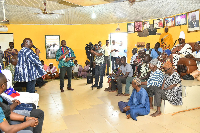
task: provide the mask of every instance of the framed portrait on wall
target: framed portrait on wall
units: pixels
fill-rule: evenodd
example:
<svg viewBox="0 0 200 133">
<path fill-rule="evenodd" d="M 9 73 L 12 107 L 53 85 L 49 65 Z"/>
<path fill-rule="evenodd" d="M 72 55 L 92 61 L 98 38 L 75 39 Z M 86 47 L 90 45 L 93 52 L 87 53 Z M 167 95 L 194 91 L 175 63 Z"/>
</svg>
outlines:
<svg viewBox="0 0 200 133">
<path fill-rule="evenodd" d="M 175 25 L 177 26 L 182 25 L 186 25 L 187 23 L 187 14 L 180 14 L 182 15 L 177 15 L 175 18 Z"/>
<path fill-rule="evenodd" d="M 192 31 L 199 30 L 199 11 L 200 10 L 188 13 L 188 31 Z"/>
<path fill-rule="evenodd" d="M 153 21 L 154 28 L 159 29 L 159 28 L 163 28 L 163 19 L 158 19 Z"/>
<path fill-rule="evenodd" d="M 134 33 L 134 23 L 127 23 L 127 33 Z"/>
<path fill-rule="evenodd" d="M 143 22 L 141 21 L 136 21 L 134 25 L 135 25 L 135 29 L 134 27 L 135 32 L 142 32 L 143 26 Z"/>
<path fill-rule="evenodd" d="M 45 35 L 45 40 L 46 54 L 46 59 L 55 59 L 56 57 L 56 53 L 60 46 L 60 35 Z"/>
<path fill-rule="evenodd" d="M 174 27 L 175 25 L 175 17 L 166 17 L 165 20 L 165 26 L 170 27 Z"/>
<path fill-rule="evenodd" d="M 144 30 L 147 29 L 151 28 L 150 27 L 150 22 L 148 21 L 144 21 L 143 24 Z"/>
</svg>

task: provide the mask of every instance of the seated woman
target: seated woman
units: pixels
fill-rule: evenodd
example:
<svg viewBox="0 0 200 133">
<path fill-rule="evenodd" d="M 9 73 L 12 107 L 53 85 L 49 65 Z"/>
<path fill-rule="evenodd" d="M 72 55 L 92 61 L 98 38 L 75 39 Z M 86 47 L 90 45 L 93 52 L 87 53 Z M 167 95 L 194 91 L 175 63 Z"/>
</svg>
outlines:
<svg viewBox="0 0 200 133">
<path fill-rule="evenodd" d="M 153 117 L 155 117 L 161 115 L 160 106 L 161 108 L 161 102 L 163 98 L 163 100 L 167 100 L 173 105 L 182 105 L 182 89 L 180 75 L 176 72 L 174 70 L 171 62 L 167 61 L 164 65 L 163 67 L 165 72 L 164 79 L 164 81 L 161 89 L 158 89 L 154 91 L 155 96 L 154 99 L 154 105 L 157 106 L 157 111 L 154 113 L 150 115 Z"/>
<path fill-rule="evenodd" d="M 90 66 L 90 63 L 87 59 L 85 63 L 87 65 L 85 66 L 84 67 L 84 68 L 81 73 L 82 78 L 86 78 L 87 76 L 87 74 L 89 70 Z"/>
<path fill-rule="evenodd" d="M 150 107 L 149 98 L 147 93 L 145 89 L 141 87 L 141 82 L 139 78 L 134 78 L 132 82 L 132 86 L 134 89 L 131 96 L 129 101 L 128 102 L 128 107 L 127 105 L 124 109 L 124 112 L 126 112 L 126 115 L 128 119 L 131 118 L 132 118 L 132 119 L 137 121 L 136 117 L 139 115 L 148 115 L 150 112 Z"/>
<path fill-rule="evenodd" d="M 53 67 L 53 63 L 50 63 L 46 71 L 47 71 L 47 74 L 45 76 L 46 81 L 48 79 L 52 79 L 59 78 L 59 73 L 58 75 L 57 69 L 54 65 Z"/>
<path fill-rule="evenodd" d="M 17 132 L 26 128 L 30 126 L 33 127 L 37 127 L 38 125 L 38 118 L 32 117 L 28 117 L 21 115 L 15 113 L 11 111 L 10 107 L 3 103 L 2 102 L 3 100 L 0 96 L 0 129 L 3 131 L 8 133 L 13 132 Z M 0 90 L 0 94 L 2 94 L 7 88 L 7 80 L 5 76 L 1 73 L 0 74 L 0 85 L 1 83 Z M 23 122 L 23 123 L 15 125 L 10 125 L 9 122 L 10 120 L 19 121 Z M 40 131 L 39 130 L 37 131 L 38 133 L 42 131 L 42 127 Z M 27 133 L 31 131 L 25 131 Z"/>
</svg>

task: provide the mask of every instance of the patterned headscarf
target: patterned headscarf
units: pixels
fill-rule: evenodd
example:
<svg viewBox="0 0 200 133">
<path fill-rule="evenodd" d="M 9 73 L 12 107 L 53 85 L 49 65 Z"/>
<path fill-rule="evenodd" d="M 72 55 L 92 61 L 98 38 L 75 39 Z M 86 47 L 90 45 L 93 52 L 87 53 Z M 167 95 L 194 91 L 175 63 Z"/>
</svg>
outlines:
<svg viewBox="0 0 200 133">
<path fill-rule="evenodd" d="M 163 68 L 169 68 L 173 67 L 172 63 L 170 61 L 166 61 L 163 66 Z"/>
<path fill-rule="evenodd" d="M 141 80 L 138 78 L 134 78 L 133 81 L 137 86 L 140 86 L 141 84 Z"/>
</svg>

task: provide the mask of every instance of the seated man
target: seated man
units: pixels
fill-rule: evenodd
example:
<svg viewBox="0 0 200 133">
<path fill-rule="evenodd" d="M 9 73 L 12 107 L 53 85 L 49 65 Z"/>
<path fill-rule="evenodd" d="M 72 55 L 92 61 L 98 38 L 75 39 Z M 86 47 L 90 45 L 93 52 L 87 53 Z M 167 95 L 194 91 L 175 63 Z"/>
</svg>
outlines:
<svg viewBox="0 0 200 133">
<path fill-rule="evenodd" d="M 139 115 L 148 115 L 150 112 L 150 108 L 148 95 L 145 89 L 141 87 L 141 83 L 140 79 L 136 78 L 132 80 L 132 86 L 134 89 L 131 96 L 129 101 L 128 102 L 128 107 L 127 105 L 124 109 L 124 112 L 126 112 L 127 118 L 132 118 L 132 119 L 137 121 L 136 117 Z"/>
<path fill-rule="evenodd" d="M 122 57 L 121 59 L 121 63 L 120 70 L 115 78 L 117 81 L 118 94 L 115 96 L 119 96 L 123 95 L 122 92 L 122 83 L 125 84 L 126 82 L 126 78 L 128 77 L 132 77 L 133 73 L 133 72 L 132 68 L 130 64 L 126 63 L 126 57 Z M 111 86 L 112 90 L 115 90 L 116 89 L 115 85 L 115 81 L 114 83 L 112 79 L 111 82 Z M 121 72 L 122 74 L 123 72 L 123 76 L 119 77 Z"/>
<path fill-rule="evenodd" d="M 153 95 L 156 90 L 161 89 L 163 83 L 164 77 L 163 73 L 162 72 L 162 71 L 157 68 L 158 59 L 152 59 L 149 64 L 149 69 L 150 67 L 151 72 L 150 76 L 148 80 L 144 82 L 142 82 L 142 87 L 146 89 L 149 96 L 150 106 L 150 108 L 153 108 L 153 104 L 152 103 L 153 99 Z"/>
<path fill-rule="evenodd" d="M 47 74 L 45 75 L 45 79 L 54 79 L 59 77 L 59 75 L 57 71 L 57 69 L 54 65 L 53 67 L 53 63 L 50 63 L 46 71 L 47 71 Z"/>
<path fill-rule="evenodd" d="M 161 47 L 160 49 L 160 43 L 158 41 L 155 45 L 154 49 L 152 49 L 150 57 L 151 55 L 152 59 L 156 59 L 159 55 L 161 55 L 163 51 Z"/>
<path fill-rule="evenodd" d="M 149 64 L 148 64 L 150 60 L 150 55 L 148 54 L 146 54 L 144 58 L 143 64 L 142 64 L 140 72 L 138 76 L 137 77 L 143 82 L 147 81 L 149 76 L 150 76 L 150 73 Z M 128 96 L 129 96 L 129 89 L 130 85 L 132 82 L 132 80 L 136 77 L 127 77 L 126 82 L 125 94 L 123 95 Z"/>
<path fill-rule="evenodd" d="M 32 127 L 36 127 L 38 124 L 38 118 L 30 117 L 28 117 L 21 115 L 15 113 L 10 110 L 10 107 L 3 103 L 2 102 L 3 100 L 0 96 L 0 129 L 5 132 L 8 133 L 13 132 L 17 132 L 26 128 L 30 126 Z M 2 94 L 7 88 L 7 80 L 5 76 L 1 73 L 0 74 L 0 84 L 1 82 L 0 90 L 0 94 Z M 9 123 L 10 120 L 20 121 L 23 122 L 23 123 L 15 125 L 12 125 L 12 127 Z M 27 133 L 30 131 L 26 131 Z M 38 133 L 41 132 L 40 130 Z"/>
<path fill-rule="evenodd" d="M 163 67 L 165 72 L 164 79 L 164 81 L 161 89 L 157 89 L 153 92 L 155 93 L 154 105 L 157 106 L 157 111 L 154 113 L 150 115 L 153 117 L 155 117 L 161 115 L 161 113 L 160 109 L 162 98 L 163 100 L 167 100 L 173 105 L 182 105 L 182 91 L 181 80 L 180 75 L 176 72 L 174 70 L 171 62 L 167 61 L 164 65 Z"/>
<path fill-rule="evenodd" d="M 196 79 L 200 81 L 200 41 L 199 41 L 195 43 L 194 48 L 195 50 L 190 57 L 192 59 L 196 61 L 197 67 L 198 69 L 194 71 L 189 75 L 192 75 L 194 78 L 198 78 Z"/>
</svg>

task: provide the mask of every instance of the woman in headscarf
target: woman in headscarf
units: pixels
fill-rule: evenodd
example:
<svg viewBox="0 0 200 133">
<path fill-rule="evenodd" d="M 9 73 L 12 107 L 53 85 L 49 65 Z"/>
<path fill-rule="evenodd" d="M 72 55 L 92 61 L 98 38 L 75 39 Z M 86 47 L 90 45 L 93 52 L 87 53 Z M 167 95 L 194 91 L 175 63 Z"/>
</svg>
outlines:
<svg viewBox="0 0 200 133">
<path fill-rule="evenodd" d="M 184 104 L 182 102 L 182 88 L 180 75 L 176 72 L 174 70 L 170 61 L 167 61 L 164 65 L 163 67 L 165 72 L 164 79 L 164 81 L 161 89 L 157 89 L 154 93 L 155 93 L 154 101 L 154 105 L 157 106 L 157 111 L 150 116 L 155 117 L 161 115 L 160 106 L 161 108 L 161 100 L 168 100 L 170 103 L 171 104 L 176 106 Z"/>
</svg>

